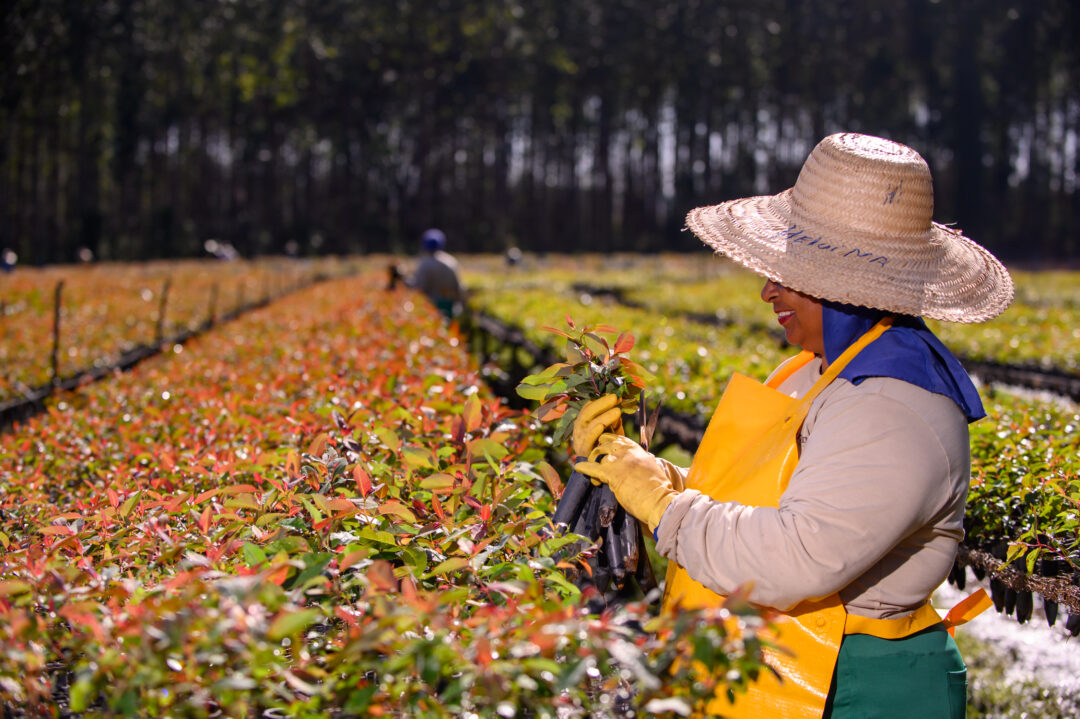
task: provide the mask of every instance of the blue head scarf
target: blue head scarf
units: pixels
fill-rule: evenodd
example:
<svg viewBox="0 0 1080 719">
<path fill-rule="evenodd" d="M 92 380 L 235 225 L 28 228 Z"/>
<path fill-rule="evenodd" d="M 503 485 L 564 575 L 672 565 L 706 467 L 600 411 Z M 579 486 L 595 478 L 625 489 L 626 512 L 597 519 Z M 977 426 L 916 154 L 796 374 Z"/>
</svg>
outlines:
<svg viewBox="0 0 1080 719">
<path fill-rule="evenodd" d="M 985 416 L 980 396 L 967 373 L 956 358 L 929 329 L 920 317 L 896 315 L 891 328 L 852 359 L 839 376 L 857 385 L 866 377 L 893 377 L 950 398 L 956 403 L 970 423 Z M 826 361 L 831 362 L 887 313 L 879 310 L 822 300 L 823 335 Z"/>
</svg>

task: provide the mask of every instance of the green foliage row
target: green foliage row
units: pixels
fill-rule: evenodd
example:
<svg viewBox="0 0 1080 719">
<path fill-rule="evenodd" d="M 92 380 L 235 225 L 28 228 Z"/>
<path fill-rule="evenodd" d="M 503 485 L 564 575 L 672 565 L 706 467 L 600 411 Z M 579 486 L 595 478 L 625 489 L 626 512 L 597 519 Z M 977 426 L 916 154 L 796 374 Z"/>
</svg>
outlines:
<svg viewBox="0 0 1080 719">
<path fill-rule="evenodd" d="M 550 335 L 539 329 L 567 315 L 586 323 L 607 322 L 634 333 L 638 340 L 633 356 L 656 376 L 648 395 L 667 406 L 707 420 L 733 370 L 764 380 L 770 370 L 796 350 L 783 347 L 774 329 L 771 308 L 759 299 L 760 279 L 718 260 L 698 257 L 721 265 L 717 270 L 692 268 L 684 258 L 612 259 L 575 257 L 576 265 L 558 258 L 538 262 L 533 272 L 503 273 L 499 282 L 489 278 L 482 267 L 470 279 L 474 307 L 522 329 L 534 343 L 550 343 Z M 966 525 L 968 545 L 982 549 L 1009 547 L 1008 558 L 1023 558 L 1032 569 L 1039 558 L 1064 561 L 1080 571 L 1080 417 L 1071 403 L 1023 398 L 989 388 L 982 389 L 988 417 L 972 426 L 972 481 Z M 1058 367 L 1069 367 L 1080 354 L 1080 340 L 1067 321 L 1077 301 L 1076 274 L 1050 273 L 1044 285 L 1039 273 L 1017 273 L 1018 301 L 1000 318 L 981 327 L 935 323 L 945 341 L 959 353 L 1008 362 L 1027 360 L 1028 354 L 1013 355 L 1013 345 L 1024 345 Z M 583 290 L 583 286 L 614 288 L 637 309 Z M 1049 329 L 1035 334 L 1022 318 L 1037 315 L 1046 317 Z M 725 321 L 718 327 L 687 319 L 687 312 L 719 317 Z M 996 337 L 991 347 L 979 344 L 988 337 Z"/>
<path fill-rule="evenodd" d="M 546 290 L 554 294 L 576 295 L 585 304 L 605 301 L 604 295 L 592 296 L 588 290 L 614 290 L 618 296 L 607 298 L 608 304 L 627 303 L 674 321 L 679 315 L 690 315 L 728 327 L 737 326 L 743 331 L 754 331 L 783 343 L 782 334 L 769 305 L 760 300 L 761 278 L 726 260 L 700 253 L 685 255 L 603 255 L 531 257 L 525 265 L 508 272 L 488 259 L 467 259 L 467 279 L 481 306 L 497 312 L 498 300 L 484 297 L 492 291 Z M 1026 365 L 1075 373 L 1080 369 L 1080 276 L 1076 272 L 1056 271 L 1041 272 L 1015 271 L 1016 299 L 1002 315 L 984 323 L 966 325 L 928 320 L 929 325 L 958 356 L 973 360 Z"/>
<path fill-rule="evenodd" d="M 725 609 L 711 618 L 689 613 L 653 619 L 643 601 L 595 616 L 562 570 L 582 560 L 569 537 L 554 537 L 548 519 L 559 477 L 543 459 L 545 446 L 531 419 L 510 411 L 486 391 L 459 338 L 420 297 L 409 292 L 370 292 L 378 277 L 325 282 L 230 323 L 127 373 L 55 398 L 47 412 L 3 436 L 0 455 L 0 704 L 7 715 L 146 716 L 370 716 L 593 716 L 626 699 L 647 714 L 689 711 L 717 691 L 732 690 L 759 670 L 758 618 Z"/>
</svg>

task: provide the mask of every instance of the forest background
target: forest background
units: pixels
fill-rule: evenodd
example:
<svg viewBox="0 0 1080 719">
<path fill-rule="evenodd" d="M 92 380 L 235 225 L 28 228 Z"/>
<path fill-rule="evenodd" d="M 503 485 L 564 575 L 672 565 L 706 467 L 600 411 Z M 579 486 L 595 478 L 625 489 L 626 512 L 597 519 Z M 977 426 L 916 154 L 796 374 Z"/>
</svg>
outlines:
<svg viewBox="0 0 1080 719">
<path fill-rule="evenodd" d="M 690 207 L 790 187 L 811 147 L 829 132 L 848 130 L 880 134 L 916 147 L 933 168 L 938 221 L 953 222 L 1009 262 L 1037 267 L 1080 261 L 1080 4 L 1069 0 L 898 0 L 891 2 L 772 0 L 186 0 L 8 0 L 0 29 L 0 243 L 31 265 L 78 259 L 138 259 L 203 255 L 206 239 L 230 243 L 243 255 L 411 251 L 427 226 L 443 227 L 454 251 L 657 251 L 701 248 L 693 236 L 679 231 Z"/>
</svg>

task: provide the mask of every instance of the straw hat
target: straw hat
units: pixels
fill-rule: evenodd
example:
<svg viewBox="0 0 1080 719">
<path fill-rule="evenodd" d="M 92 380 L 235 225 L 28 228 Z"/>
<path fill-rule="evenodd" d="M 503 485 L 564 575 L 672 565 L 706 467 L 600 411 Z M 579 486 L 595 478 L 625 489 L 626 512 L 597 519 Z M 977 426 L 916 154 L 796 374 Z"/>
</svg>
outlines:
<svg viewBox="0 0 1080 719">
<path fill-rule="evenodd" d="M 1002 313 L 1014 296 L 1013 282 L 1004 266 L 984 248 L 954 230 L 932 221 L 933 203 L 932 179 L 927 164 L 917 152 L 902 144 L 872 136 L 848 133 L 827 136 L 817 145 L 803 165 L 794 187 L 776 195 L 745 198 L 694 209 L 687 215 L 687 225 L 704 243 L 758 274 L 813 297 L 901 313 L 963 323 L 981 322 Z"/>
</svg>

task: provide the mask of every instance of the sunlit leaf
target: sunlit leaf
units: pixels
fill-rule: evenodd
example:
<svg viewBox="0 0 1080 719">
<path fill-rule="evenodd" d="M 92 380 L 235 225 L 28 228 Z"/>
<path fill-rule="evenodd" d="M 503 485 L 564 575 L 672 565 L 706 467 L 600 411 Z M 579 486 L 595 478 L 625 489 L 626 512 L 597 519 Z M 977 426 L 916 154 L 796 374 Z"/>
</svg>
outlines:
<svg viewBox="0 0 1080 719">
<path fill-rule="evenodd" d="M 328 437 L 326 433 L 321 433 L 312 440 L 307 450 L 307 454 L 317 457 L 321 456 L 326 450 L 328 443 Z"/>
<path fill-rule="evenodd" d="M 478 438 L 468 443 L 468 451 L 474 456 L 483 456 L 488 455 L 496 460 L 501 460 L 508 455 L 508 451 L 504 445 L 488 438 Z"/>
<path fill-rule="evenodd" d="M 130 514 L 142 495 L 142 490 L 136 492 L 126 500 L 124 502 L 118 510 L 119 516 L 126 517 Z"/>
<path fill-rule="evenodd" d="M 417 522 L 416 517 L 410 509 L 400 502 L 393 500 L 383 502 L 379 509 L 379 514 L 386 515 L 388 514 L 396 516 L 408 522 L 413 523 Z"/>
<path fill-rule="evenodd" d="M 401 454 L 403 462 L 408 466 L 414 469 L 433 468 L 437 465 L 437 461 L 434 456 L 431 450 L 424 448 L 412 446 L 403 447 Z"/>
<path fill-rule="evenodd" d="M 27 582 L 20 580 L 0 580 L 0 597 L 7 597 L 26 593 L 31 590 L 31 585 Z"/>
<path fill-rule="evenodd" d="M 466 432 L 475 432 L 480 426 L 482 419 L 482 407 L 478 395 L 472 394 L 466 400 L 463 409 L 463 416 L 465 423 L 465 428 Z"/>
<path fill-rule="evenodd" d="M 373 430 L 374 433 L 386 447 L 395 453 L 399 451 L 401 443 L 399 436 L 391 429 L 380 425 Z"/>
<path fill-rule="evenodd" d="M 443 473 L 437 473 L 424 478 L 420 481 L 418 486 L 422 489 L 433 490 L 439 490 L 452 488 L 456 482 L 451 475 Z"/>
</svg>

